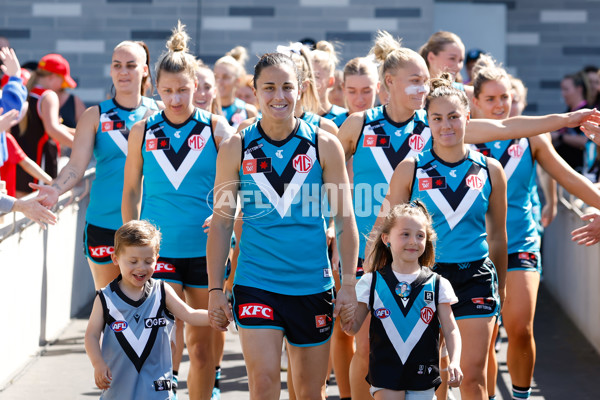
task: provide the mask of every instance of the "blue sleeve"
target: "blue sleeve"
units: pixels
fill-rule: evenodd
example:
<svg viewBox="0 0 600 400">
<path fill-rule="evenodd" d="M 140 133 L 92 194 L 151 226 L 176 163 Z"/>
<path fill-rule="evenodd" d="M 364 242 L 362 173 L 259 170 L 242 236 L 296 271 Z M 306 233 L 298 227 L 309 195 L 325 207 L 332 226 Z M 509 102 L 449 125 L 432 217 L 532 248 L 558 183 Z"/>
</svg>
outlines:
<svg viewBox="0 0 600 400">
<path fill-rule="evenodd" d="M 9 82 L 2 88 L 2 95 L 0 99 L 0 107 L 2 107 L 4 112 L 14 109 L 21 111 L 24 104 L 27 99 L 27 91 L 26 87 L 22 83 L 21 77 L 13 77 L 15 76 L 9 78 Z"/>
<path fill-rule="evenodd" d="M 16 200 L 16 199 L 10 196 L 2 194 L 0 194 L 0 214 L 5 213 L 7 213 L 11 211 Z"/>
</svg>

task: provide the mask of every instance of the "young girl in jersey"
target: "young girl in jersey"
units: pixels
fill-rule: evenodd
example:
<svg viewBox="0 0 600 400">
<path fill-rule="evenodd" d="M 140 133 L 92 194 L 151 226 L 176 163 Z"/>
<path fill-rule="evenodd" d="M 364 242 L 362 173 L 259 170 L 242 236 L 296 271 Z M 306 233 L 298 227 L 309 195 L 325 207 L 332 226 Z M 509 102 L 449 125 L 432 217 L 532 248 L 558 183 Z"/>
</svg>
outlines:
<svg viewBox="0 0 600 400">
<path fill-rule="evenodd" d="M 254 106 L 243 101 L 236 97 L 236 92 L 241 83 L 241 78 L 246 75 L 244 65 L 248 57 L 245 48 L 238 46 L 216 61 L 214 67 L 214 71 L 219 93 L 223 114 L 232 127 L 237 128 L 241 122 L 249 118 L 257 116 L 258 112 Z"/>
<path fill-rule="evenodd" d="M 345 108 L 334 105 L 329 101 L 329 93 L 335 82 L 334 72 L 339 61 L 334 47 L 332 43 L 323 40 L 316 43 L 316 49 L 311 52 L 311 58 L 315 81 L 319 97 L 320 106 L 318 114 L 325 118 L 332 120 L 336 118 L 337 116 L 346 112 Z"/>
<path fill-rule="evenodd" d="M 114 97 L 86 110 L 78 124 L 70 160 L 53 181 L 51 186 L 35 186 L 43 193 L 48 194 L 47 205 L 52 206 L 58 201 L 58 197 L 76 185 L 83 176 L 93 154 L 96 160 L 96 177 L 92 184 L 89 203 L 86 214 L 86 224 L 83 237 L 84 241 L 84 249 L 92 274 L 96 291 L 107 285 L 119 274 L 118 268 L 112 263 L 110 255 L 114 249 L 114 233 L 122 225 L 121 204 L 124 170 L 129 132 L 135 122 L 139 121 L 158 111 L 163 106 L 151 99 L 143 96 L 144 87 L 151 78 L 149 67 L 149 54 L 145 43 L 136 41 L 124 41 L 115 46 L 112 55 L 110 70 L 114 91 Z"/>
<path fill-rule="evenodd" d="M 223 289 L 224 263 L 228 253 L 238 194 L 243 201 L 244 225 L 240 243 L 240 254 L 233 287 L 235 317 L 248 373 L 250 398 L 275 399 L 280 397 L 280 362 L 283 337 L 287 338 L 295 392 L 298 398 L 321 398 L 325 382 L 333 318 L 341 308 L 355 306 L 354 271 L 358 241 L 341 146 L 334 136 L 293 116 L 303 80 L 294 60 L 282 53 L 270 53 L 262 56 L 255 67 L 254 83 L 263 118 L 226 142 L 219 153 L 216 169 L 214 211 L 207 246 L 210 288 L 209 315 L 226 315 L 232 320 Z M 344 283 L 338 294 L 334 311 L 332 302 L 333 290 L 332 270 L 328 260 L 325 224 L 319 195 L 308 211 L 301 205 L 314 189 L 331 187 L 333 191 L 328 196 L 334 210 L 339 210 L 334 216 L 342 262 L 344 266 Z M 212 320 L 213 328 L 224 330 L 227 326 Z M 352 320 L 348 314 L 343 321 L 347 326 Z"/>
<path fill-rule="evenodd" d="M 439 373 L 439 329 L 440 325 L 445 337 L 450 357 L 448 369 L 449 381 L 453 386 L 459 386 L 462 380 L 462 373 L 459 364 L 461 353 L 460 334 L 450 306 L 458 301 L 448 280 L 429 270 L 434 265 L 436 236 L 429 213 L 420 201 L 397 205 L 387 215 L 373 244 L 366 263 L 370 272 L 363 275 L 356 286 L 358 305 L 351 333 L 357 333 L 367 316 L 371 314 L 369 368 L 367 380 L 371 385 L 371 392 L 376 399 L 435 399 L 434 390 L 442 382 Z"/>
<path fill-rule="evenodd" d="M 541 269 L 540 256 L 540 244 L 541 240 L 532 211 L 531 193 L 538 190 L 534 187 L 537 162 L 552 177 L 573 195 L 596 207 L 600 204 L 600 196 L 589 181 L 569 167 L 555 151 L 547 134 L 527 138 L 502 141 L 491 141 L 475 146 L 478 150 L 498 160 L 503 166 L 507 179 L 507 192 L 508 208 L 507 217 L 508 251 L 507 296 L 502 312 L 504 324 L 508 337 L 507 363 L 513 386 L 513 398 L 529 398 L 535 362 L 535 343 L 533 333 L 533 322 Z M 473 102 L 484 118 L 503 119 L 509 115 L 511 107 L 511 80 L 504 69 L 496 65 L 492 59 L 483 55 L 474 70 L 474 95 Z M 545 224 L 551 222 L 551 216 L 544 219 Z"/>
<path fill-rule="evenodd" d="M 96 386 L 103 390 L 101 399 L 135 400 L 140 399 L 172 399 L 172 374 L 170 338 L 175 316 L 194 326 L 208 326 L 208 311 L 193 309 L 183 302 L 170 286 L 151 278 L 157 264 L 161 238 L 160 232 L 148 221 L 130 221 L 117 230 L 115 236 L 115 250 L 111 258 L 120 271 L 120 276 L 103 289 L 98 290 L 85 334 L 85 348 L 93 366 Z"/>
<path fill-rule="evenodd" d="M 76 83 L 70 75 L 69 63 L 60 54 L 48 54 L 40 59 L 36 72 L 32 74 L 27 86 L 29 91 L 27 115 L 21 120 L 19 127 L 20 133 L 16 138 L 19 144 L 27 155 L 37 163 L 53 178 L 57 177 L 58 169 L 58 159 L 60 155 L 60 146 L 72 147 L 74 130 L 61 124 L 59 117 L 59 99 L 57 93 L 62 87 L 76 87 Z M 17 190 L 21 195 L 30 192 L 28 184 L 34 180 L 22 169 L 17 168 Z"/>
<path fill-rule="evenodd" d="M 156 82 L 158 92 L 165 106 L 164 110 L 134 125 L 129 136 L 127 158 L 125 166 L 122 208 L 123 220 L 147 219 L 157 224 L 162 231 L 163 241 L 159 263 L 154 277 L 168 282 L 181 297 L 184 293 L 186 302 L 194 308 L 205 308 L 208 300 L 206 266 L 206 236 L 202 224 L 212 212 L 211 208 L 212 202 L 211 191 L 214 183 L 216 158 L 220 145 L 232 135 L 231 129 L 223 117 L 211 114 L 194 106 L 193 97 L 197 84 L 196 76 L 197 60 L 186 50 L 189 37 L 180 22 L 167 43 L 167 51 L 161 55 L 156 67 Z M 190 357 L 190 370 L 187 382 L 191 399 L 209 398 L 214 384 L 215 368 L 219 361 L 215 359 L 215 336 L 220 334 L 211 328 L 189 327 L 185 330 L 187 347 Z M 183 340 L 177 340 L 176 345 L 183 346 Z"/>
</svg>

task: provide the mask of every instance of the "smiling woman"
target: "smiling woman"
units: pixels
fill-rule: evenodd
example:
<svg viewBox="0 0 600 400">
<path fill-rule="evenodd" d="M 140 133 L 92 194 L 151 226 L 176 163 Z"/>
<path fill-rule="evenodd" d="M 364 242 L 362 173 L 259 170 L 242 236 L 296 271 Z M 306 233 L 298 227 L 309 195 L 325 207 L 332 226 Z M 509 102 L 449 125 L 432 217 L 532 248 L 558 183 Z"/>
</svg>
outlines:
<svg viewBox="0 0 600 400">
<path fill-rule="evenodd" d="M 280 53 L 264 54 L 255 67 L 254 84 L 263 118 L 223 145 L 218 157 L 215 184 L 215 209 L 207 245 L 210 288 L 221 289 L 233 225 L 237 194 L 243 199 L 241 207 L 244 217 L 243 231 L 240 240 L 240 251 L 233 289 L 235 319 L 238 327 L 249 379 L 250 398 L 278 399 L 280 395 L 280 362 L 283 336 L 287 337 L 289 355 L 293 365 L 294 390 L 299 398 L 320 398 L 326 377 L 333 318 L 341 308 L 354 307 L 356 300 L 354 293 L 357 235 L 342 150 L 334 136 L 293 116 L 299 100 L 301 77 L 294 61 L 287 55 Z M 334 189 L 328 199 L 335 199 L 332 209 L 341 210 L 334 217 L 344 268 L 344 285 L 338 294 L 334 312 L 332 271 L 327 255 L 325 224 L 320 202 L 312 203 L 309 210 L 304 203 L 315 186 L 320 190 L 327 184 Z M 210 289 L 209 312 L 214 328 L 224 330 L 227 326 L 214 317 L 233 318 L 223 291 Z M 302 238 L 302 252 L 297 252 L 298 238 Z M 253 190 L 253 195 L 247 196 L 243 191 Z M 342 323 L 351 323 L 351 316 Z"/>
<path fill-rule="evenodd" d="M 157 88 L 165 107 L 163 111 L 137 123 L 131 130 L 125 172 L 122 207 L 123 222 L 135 219 L 146 219 L 152 221 L 161 229 L 163 236 L 159 262 L 154 277 L 168 282 L 175 290 L 193 308 L 207 308 L 206 235 L 201 225 L 211 214 L 212 199 L 211 192 L 215 176 L 215 164 L 220 144 L 232 135 L 230 130 L 219 128 L 228 125 L 222 117 L 194 107 L 193 96 L 197 86 L 197 61 L 187 50 L 188 36 L 180 22 L 167 43 L 168 51 L 162 54 L 156 66 Z M 188 378 L 188 386 L 191 399 L 210 397 L 217 363 L 212 346 L 221 334 L 207 327 L 190 327 L 186 331 L 191 366 Z M 179 337 L 176 341 L 178 348 L 174 353 L 174 370 L 177 370 L 183 347 L 183 325 L 177 320 Z"/>
</svg>

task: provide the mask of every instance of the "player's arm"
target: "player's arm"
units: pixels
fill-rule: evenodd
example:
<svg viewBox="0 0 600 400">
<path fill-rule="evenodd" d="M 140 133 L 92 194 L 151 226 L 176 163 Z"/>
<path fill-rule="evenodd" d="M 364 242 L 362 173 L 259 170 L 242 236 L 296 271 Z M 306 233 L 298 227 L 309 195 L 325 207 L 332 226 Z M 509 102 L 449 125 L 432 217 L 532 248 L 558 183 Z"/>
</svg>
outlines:
<svg viewBox="0 0 600 400">
<path fill-rule="evenodd" d="M 123 222 L 139 219 L 142 196 L 143 165 L 142 146 L 144 136 L 145 120 L 142 120 L 133 125 L 129 135 L 128 144 L 128 152 L 125 165 L 124 176 L 124 182 L 121 207 Z"/>
<path fill-rule="evenodd" d="M 94 369 L 94 376 L 97 387 L 101 389 L 109 389 L 112 378 L 111 371 L 102 356 L 100 344 L 101 335 L 104 327 L 104 320 L 102 307 L 99 295 L 97 295 L 94 301 L 93 308 L 88 323 L 84 338 L 85 349 Z"/>
<path fill-rule="evenodd" d="M 506 221 L 507 206 L 506 193 L 506 178 L 502 167 L 498 161 L 491 158 L 487 158 L 491 182 L 493 188 L 490 196 L 488 210 L 486 217 L 486 222 L 487 240 L 489 247 L 489 256 L 497 270 L 499 283 L 499 291 L 501 302 L 504 302 L 507 265 L 507 244 Z"/>
<path fill-rule="evenodd" d="M 334 318 L 338 315 L 340 311 L 346 307 L 353 312 L 356 307 L 356 293 L 354 287 L 356 283 L 356 268 L 358 257 L 358 247 L 359 243 L 358 232 L 354 214 L 349 181 L 345 166 L 344 152 L 338 138 L 320 129 L 318 134 L 320 158 L 323 172 L 323 183 L 329 186 L 328 197 L 333 215 L 342 268 L 342 286 L 337 296 L 334 312 Z M 342 325 L 343 330 L 349 330 L 353 319 L 346 315 Z"/>
<path fill-rule="evenodd" d="M 356 150 L 357 146 L 357 141 L 360 135 L 364 120 L 364 115 L 363 111 L 358 113 L 352 113 L 340 127 L 337 135 L 342 145 L 346 162 L 352 157 Z"/>
<path fill-rule="evenodd" d="M 46 91 L 42 97 L 40 105 L 40 114 L 44 129 L 49 136 L 64 146 L 73 147 L 73 134 L 70 133 L 66 127 L 59 122 L 59 100 L 57 94 L 52 91 Z M 30 110 L 30 112 L 38 112 L 35 110 Z"/>
</svg>

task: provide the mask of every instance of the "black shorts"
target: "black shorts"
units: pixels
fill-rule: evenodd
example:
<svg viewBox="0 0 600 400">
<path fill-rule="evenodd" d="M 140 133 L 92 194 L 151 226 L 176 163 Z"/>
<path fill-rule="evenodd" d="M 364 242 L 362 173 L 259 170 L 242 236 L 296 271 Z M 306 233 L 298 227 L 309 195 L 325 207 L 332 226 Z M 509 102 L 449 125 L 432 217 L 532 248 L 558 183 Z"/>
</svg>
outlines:
<svg viewBox="0 0 600 400">
<path fill-rule="evenodd" d="M 111 254 L 114 252 L 114 238 L 116 230 L 99 227 L 88 223 L 86 223 L 83 234 L 83 247 L 85 256 L 93 262 L 97 264 L 112 264 Z"/>
<path fill-rule="evenodd" d="M 179 258 L 163 257 L 159 256 L 153 278 L 182 285 L 183 287 L 204 288 L 208 288 L 208 281 L 206 257 Z M 229 261 L 228 261 L 225 280 L 229 275 L 231 269 Z"/>
<path fill-rule="evenodd" d="M 530 271 L 537 272 L 541 274 L 541 269 L 540 254 L 537 252 L 521 252 L 517 253 L 512 253 L 508 255 L 508 271 Z"/>
<path fill-rule="evenodd" d="M 452 305 L 453 312 L 456 319 L 467 318 L 478 318 L 494 316 L 498 315 L 499 307 L 498 280 L 496 270 L 490 259 L 486 258 L 478 261 L 461 263 L 435 263 L 433 270 L 448 280 L 451 284 L 459 301 Z"/>
<path fill-rule="evenodd" d="M 236 324 L 242 328 L 253 329 L 271 329 L 282 330 L 290 345 L 304 347 L 320 345 L 328 341 L 331 336 L 333 327 L 333 307 L 334 289 L 311 295 L 294 296 L 275 293 L 247 286 L 233 285 L 233 307 Z"/>
</svg>

